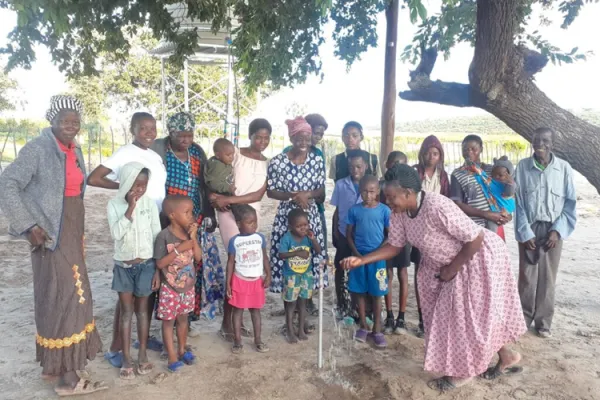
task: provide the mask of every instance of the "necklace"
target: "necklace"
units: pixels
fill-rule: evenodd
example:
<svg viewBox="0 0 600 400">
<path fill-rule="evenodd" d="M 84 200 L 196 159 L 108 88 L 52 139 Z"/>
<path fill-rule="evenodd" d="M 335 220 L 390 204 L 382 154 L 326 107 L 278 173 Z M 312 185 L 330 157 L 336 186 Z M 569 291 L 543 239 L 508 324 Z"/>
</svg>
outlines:
<svg viewBox="0 0 600 400">
<path fill-rule="evenodd" d="M 188 185 L 190 185 L 191 187 L 192 181 L 192 173 L 191 169 L 190 156 L 189 149 L 187 149 L 187 159 L 186 161 L 182 161 L 175 153 L 171 148 L 170 150 L 171 152 L 177 160 L 178 161 L 186 167 Z"/>
<path fill-rule="evenodd" d="M 417 194 L 417 198 L 416 201 L 417 205 L 417 209 L 414 215 L 410 215 L 412 214 L 407 210 L 407 215 L 412 218 L 416 217 L 417 216 L 422 204 L 423 198 L 423 191 L 419 191 Z"/>
</svg>

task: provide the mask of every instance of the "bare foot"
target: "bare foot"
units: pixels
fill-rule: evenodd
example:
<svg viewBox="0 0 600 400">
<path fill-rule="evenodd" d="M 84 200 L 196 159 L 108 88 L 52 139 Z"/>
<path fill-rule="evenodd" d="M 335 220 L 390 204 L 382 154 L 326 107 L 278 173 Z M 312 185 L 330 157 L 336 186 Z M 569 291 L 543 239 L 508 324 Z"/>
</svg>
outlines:
<svg viewBox="0 0 600 400">
<path fill-rule="evenodd" d="M 308 336 L 306 335 L 305 330 L 299 330 L 298 335 L 298 339 L 303 341 L 308 340 Z"/>
<path fill-rule="evenodd" d="M 41 373 L 43 374 L 41 376 L 43 380 L 48 381 L 54 381 L 58 379 L 60 377 L 57 375 L 45 374 Z"/>
<path fill-rule="evenodd" d="M 499 362 L 500 366 L 500 370 L 503 371 L 506 369 L 516 365 L 520 362 L 522 357 L 520 353 L 511 350 L 503 347 L 499 352 L 499 356 L 500 358 Z"/>
<path fill-rule="evenodd" d="M 448 377 L 448 380 L 456 387 L 460 387 L 468 383 L 473 379 L 472 377 L 468 378 L 464 378 Z"/>
<path fill-rule="evenodd" d="M 479 376 L 487 380 L 493 380 L 504 375 L 517 375 L 523 372 L 523 368 L 517 365 L 521 361 L 521 357 L 520 353 L 513 351 L 503 346 L 498 353 L 500 358 L 497 364 L 493 367 L 488 368 L 484 373 Z"/>
<path fill-rule="evenodd" d="M 292 332 L 288 332 L 286 336 L 288 343 L 293 344 L 299 343 L 298 342 L 298 337 Z"/>
<path fill-rule="evenodd" d="M 444 393 L 453 390 L 462 386 L 469 382 L 474 378 L 458 378 L 449 376 L 445 376 L 440 378 L 429 381 L 427 385 L 430 389 L 438 391 L 441 393 Z"/>
</svg>

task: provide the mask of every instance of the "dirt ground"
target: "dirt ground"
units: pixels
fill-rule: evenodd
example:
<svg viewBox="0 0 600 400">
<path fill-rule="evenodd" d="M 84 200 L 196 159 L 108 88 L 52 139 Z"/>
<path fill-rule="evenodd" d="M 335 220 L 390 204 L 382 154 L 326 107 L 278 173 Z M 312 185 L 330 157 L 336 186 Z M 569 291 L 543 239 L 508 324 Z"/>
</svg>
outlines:
<svg viewBox="0 0 600 400">
<path fill-rule="evenodd" d="M 579 220 L 577 230 L 564 247 L 556 298 L 557 308 L 552 339 L 542 340 L 528 333 L 513 347 L 522 353 L 525 373 L 517 377 L 501 378 L 493 384 L 480 380 L 446 395 L 438 395 L 425 385 L 431 376 L 422 370 L 424 342 L 413 334 L 417 321 L 416 306 L 412 284 L 406 319 L 412 332 L 406 335 L 388 337 L 389 347 L 383 351 L 350 341 L 351 331 L 336 324 L 332 316 L 334 294 L 332 288 L 325 291 L 324 345 L 325 369 L 317 370 L 317 335 L 312 335 L 309 341 L 295 345 L 288 345 L 278 331 L 284 319 L 270 315 L 282 307 L 278 296 L 270 294 L 263 312 L 263 338 L 271 348 L 270 353 L 260 354 L 252 350 L 252 341 L 246 340 L 244 354 L 237 356 L 231 354 L 229 345 L 216 336 L 220 321 L 200 321 L 195 325 L 203 334 L 190 340 L 198 357 L 198 363 L 156 384 L 150 382 L 158 373 L 166 371 L 166 365 L 155 352 L 149 355 L 157 367 L 151 375 L 125 382 L 118 379 L 118 370 L 111 367 L 100 354 L 87 368 L 94 378 L 103 380 L 110 386 L 110 390 L 86 397 L 90 399 L 116 399 L 129 397 L 143 399 L 185 398 L 224 399 L 431 399 L 600 399 L 600 299 L 597 295 L 600 284 L 599 258 L 600 254 L 600 197 L 582 177 L 577 176 Z M 35 361 L 32 276 L 27 243 L 8 237 L 6 218 L 0 214 L 0 328 L 3 335 L 0 345 L 0 399 L 39 399 L 54 398 L 53 386 L 40 380 L 41 369 Z M 109 344 L 113 310 L 117 295 L 110 290 L 112 243 L 108 233 L 105 208 L 111 192 L 91 188 L 86 195 L 86 224 L 87 260 L 93 292 L 96 321 L 106 349 Z M 262 232 L 268 235 L 276 204 L 271 202 L 264 210 Z M 518 270 L 516 245 L 510 226 L 508 235 L 515 276 Z M 151 333 L 159 335 L 159 324 L 153 323 Z M 333 210 L 328 206 L 329 221 Z M 409 271 L 412 280 L 413 267 Z"/>
</svg>

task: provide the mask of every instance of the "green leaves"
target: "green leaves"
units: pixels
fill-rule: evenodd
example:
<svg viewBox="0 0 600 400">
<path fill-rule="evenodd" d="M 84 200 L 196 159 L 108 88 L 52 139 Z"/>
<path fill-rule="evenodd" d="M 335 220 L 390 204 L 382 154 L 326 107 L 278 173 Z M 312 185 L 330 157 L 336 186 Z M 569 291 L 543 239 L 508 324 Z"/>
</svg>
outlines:
<svg viewBox="0 0 600 400">
<path fill-rule="evenodd" d="M 586 60 L 588 56 L 592 54 L 591 52 L 580 52 L 578 47 L 574 47 L 570 52 L 564 52 L 559 48 L 553 45 L 542 37 L 536 30 L 532 34 L 526 35 L 527 41 L 520 41 L 524 46 L 528 42 L 536 48 L 541 54 L 545 56 L 554 64 L 562 65 L 563 63 L 570 64 L 580 60 Z"/>
<path fill-rule="evenodd" d="M 10 110 L 14 109 L 14 102 L 11 97 L 11 92 L 17 89 L 17 82 L 9 77 L 4 73 L 0 72 L 0 113 L 6 110 Z"/>
<path fill-rule="evenodd" d="M 421 0 L 406 0 L 408 4 L 410 19 L 411 23 L 416 23 L 419 17 L 424 22 L 427 18 L 427 11 Z"/>
<path fill-rule="evenodd" d="M 324 41 L 325 26 L 333 21 L 333 36 L 336 56 L 347 63 L 348 69 L 368 49 L 377 45 L 377 23 L 379 14 L 388 6 L 390 0 L 263 0 L 182 0 L 189 20 L 209 22 L 213 31 L 230 29 L 232 25 L 239 26 L 232 31 L 232 52 L 235 57 L 237 71 L 244 76 L 247 90 L 251 91 L 267 82 L 273 88 L 293 85 L 304 82 L 308 75 L 321 75 L 321 63 L 319 47 Z M 133 38 L 140 28 L 148 29 L 155 40 L 164 39 L 176 45 L 175 52 L 170 61 L 180 67 L 186 57 L 194 53 L 198 42 L 198 32 L 192 29 L 185 29 L 180 20 L 175 20 L 167 8 L 176 4 L 178 0 L 107 0 L 86 2 L 70 0 L 0 0 L 0 7 L 9 8 L 17 13 L 17 26 L 9 35 L 9 43 L 0 51 L 9 54 L 7 70 L 19 67 L 29 68 L 35 60 L 34 45 L 41 44 L 48 47 L 55 63 L 72 78 L 82 75 L 99 75 L 98 60 L 102 55 L 109 55 L 114 62 L 127 61 Z M 418 61 L 421 46 L 438 49 L 447 58 L 455 45 L 462 42 L 474 43 L 476 10 L 477 0 L 442 0 L 439 12 L 433 14 L 427 10 L 423 0 L 403 0 L 403 8 L 408 9 L 411 22 L 419 25 L 412 44 L 404 49 L 401 58 L 413 62 Z M 585 4 L 600 0 L 526 0 L 519 3 L 518 22 L 522 25 L 516 41 L 531 43 L 526 34 L 534 3 L 541 4 L 544 11 L 556 9 L 563 14 L 563 27 L 570 25 Z M 538 40 L 538 45 L 559 63 L 582 59 L 586 56 L 578 50 L 565 54 Z"/>
</svg>

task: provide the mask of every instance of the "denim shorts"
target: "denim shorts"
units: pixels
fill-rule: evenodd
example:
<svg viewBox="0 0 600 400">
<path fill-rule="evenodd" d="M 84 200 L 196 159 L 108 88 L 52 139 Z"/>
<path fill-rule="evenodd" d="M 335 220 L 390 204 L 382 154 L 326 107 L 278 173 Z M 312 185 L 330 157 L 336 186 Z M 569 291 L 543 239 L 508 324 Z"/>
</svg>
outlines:
<svg viewBox="0 0 600 400">
<path fill-rule="evenodd" d="M 155 273 L 156 267 L 154 259 L 149 259 L 141 263 L 128 265 L 121 262 L 116 261 L 113 270 L 112 290 L 121 293 L 132 293 L 136 297 L 148 297 L 152 292 L 152 280 Z"/>
</svg>

